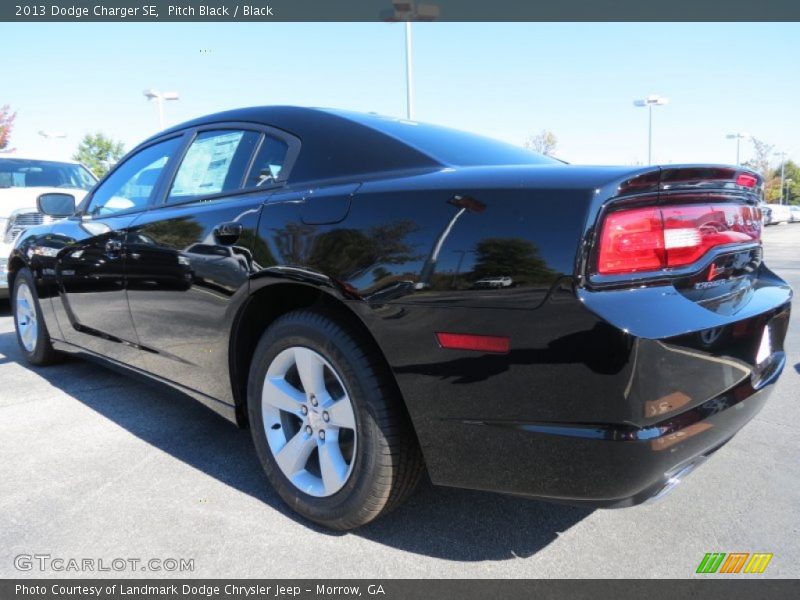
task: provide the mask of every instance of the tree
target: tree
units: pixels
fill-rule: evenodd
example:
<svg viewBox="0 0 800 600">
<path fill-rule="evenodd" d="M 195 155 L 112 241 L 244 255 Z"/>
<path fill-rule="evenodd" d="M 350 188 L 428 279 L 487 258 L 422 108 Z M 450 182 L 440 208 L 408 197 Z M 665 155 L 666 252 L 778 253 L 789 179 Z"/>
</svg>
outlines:
<svg viewBox="0 0 800 600">
<path fill-rule="evenodd" d="M 152 240 L 157 246 L 178 251 L 184 251 L 201 237 L 203 233 L 203 226 L 196 220 L 187 216 L 163 221 L 156 221 L 143 228 L 142 233 Z"/>
<path fill-rule="evenodd" d="M 111 166 L 119 160 L 124 155 L 124 148 L 122 142 L 116 141 L 99 132 L 92 134 L 86 134 L 80 143 L 76 152 L 73 156 L 73 159 L 83 164 L 91 170 L 96 176 L 101 177 L 109 170 Z"/>
<path fill-rule="evenodd" d="M 745 162 L 744 166 L 753 169 L 763 176 L 765 180 L 769 178 L 770 157 L 774 148 L 774 145 L 769 144 L 762 140 L 752 137 L 751 142 L 753 146 L 753 158 Z"/>
<path fill-rule="evenodd" d="M 518 238 L 486 238 L 477 243 L 475 251 L 476 261 L 472 276 L 476 280 L 490 277 L 513 276 L 515 284 L 549 283 L 554 279 L 555 274 L 541 257 L 538 248 L 530 241 Z"/>
<path fill-rule="evenodd" d="M 0 150 L 7 148 L 10 138 L 10 136 L 16 116 L 16 113 L 12 113 L 9 105 L 3 105 L 0 109 Z"/>
<path fill-rule="evenodd" d="M 784 190 L 781 190 L 781 166 L 780 164 L 769 172 L 769 176 L 767 180 L 767 185 L 766 198 L 768 202 L 780 202 L 783 197 L 788 197 L 788 204 L 800 204 L 800 166 L 788 159 L 784 166 Z"/>
<path fill-rule="evenodd" d="M 412 220 L 404 219 L 385 224 L 373 226 L 366 230 L 346 229 L 334 229 L 318 235 L 309 250 L 307 263 L 324 273 L 337 279 L 348 280 L 362 276 L 365 271 L 384 265 L 400 265 L 416 259 L 415 248 L 407 242 L 406 238 L 419 228 Z"/>
<path fill-rule="evenodd" d="M 397 265 L 417 260 L 414 247 L 405 239 L 419 227 L 411 220 L 403 219 L 386 224 L 374 226 L 364 230 L 338 228 L 319 233 L 315 226 L 298 223 L 289 223 L 284 227 L 273 230 L 275 247 L 281 264 L 292 266 L 308 266 L 335 279 L 348 280 L 360 277 L 367 271 L 385 265 Z"/>
<path fill-rule="evenodd" d="M 553 155 L 557 147 L 557 138 L 553 132 L 546 130 L 541 130 L 539 134 L 529 136 L 524 144 L 525 148 L 529 149 L 548 156 Z"/>
<path fill-rule="evenodd" d="M 774 146 L 754 137 L 750 138 L 753 148 L 753 157 L 742 165 L 758 173 L 764 178 L 765 186 L 764 195 L 766 200 L 770 201 L 780 196 L 780 182 L 774 180 L 770 171 L 770 159 Z"/>
</svg>

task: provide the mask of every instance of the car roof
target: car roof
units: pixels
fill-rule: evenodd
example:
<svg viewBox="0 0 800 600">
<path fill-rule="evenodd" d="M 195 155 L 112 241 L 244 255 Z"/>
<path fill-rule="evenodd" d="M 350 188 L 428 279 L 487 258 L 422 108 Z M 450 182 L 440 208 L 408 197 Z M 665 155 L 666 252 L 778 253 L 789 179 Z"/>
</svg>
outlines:
<svg viewBox="0 0 800 600">
<path fill-rule="evenodd" d="M 201 117 L 176 126 L 151 138 L 146 143 L 194 127 L 205 127 L 216 123 L 235 122 L 252 123 L 284 131 L 299 139 L 303 147 L 289 175 L 289 181 L 325 180 L 394 171 L 433 170 L 449 167 L 479 165 L 483 154 L 498 152 L 500 156 L 512 156 L 512 162 L 494 162 L 490 164 L 520 164 L 518 154 L 524 154 L 522 162 L 561 163 L 510 144 L 449 128 L 370 113 L 362 113 L 337 109 L 315 108 L 292 106 L 263 106 L 231 110 Z M 471 163 L 462 160 L 466 148 L 479 149 L 477 162 L 473 154 Z"/>
<path fill-rule="evenodd" d="M 362 122 L 357 122 L 342 112 L 326 109 L 291 106 L 263 106 L 230 110 L 201 117 L 175 126 L 145 141 L 142 146 L 154 140 L 185 129 L 227 122 L 242 122 L 271 127 L 288 133 L 302 141 L 303 149 L 291 173 L 290 180 L 328 179 L 365 173 L 410 169 L 436 168 L 443 166 L 436 159 Z"/>
</svg>

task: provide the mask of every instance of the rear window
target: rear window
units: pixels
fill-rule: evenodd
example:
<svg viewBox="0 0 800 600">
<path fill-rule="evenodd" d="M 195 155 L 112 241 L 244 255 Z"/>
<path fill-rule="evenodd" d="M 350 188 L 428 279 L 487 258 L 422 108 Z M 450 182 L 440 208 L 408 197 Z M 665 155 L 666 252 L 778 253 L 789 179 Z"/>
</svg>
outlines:
<svg viewBox="0 0 800 600">
<path fill-rule="evenodd" d="M 83 166 L 75 164 L 49 161 L 9 158 L 0 158 L 0 188 L 53 187 L 89 190 L 96 182 L 96 178 Z"/>
<path fill-rule="evenodd" d="M 445 127 L 421 123 L 395 118 L 346 112 L 332 111 L 344 117 L 379 131 L 411 146 L 444 164 L 452 166 L 482 166 L 541 164 L 562 164 L 557 160 L 537 153 L 518 146 L 483 136 Z"/>
</svg>

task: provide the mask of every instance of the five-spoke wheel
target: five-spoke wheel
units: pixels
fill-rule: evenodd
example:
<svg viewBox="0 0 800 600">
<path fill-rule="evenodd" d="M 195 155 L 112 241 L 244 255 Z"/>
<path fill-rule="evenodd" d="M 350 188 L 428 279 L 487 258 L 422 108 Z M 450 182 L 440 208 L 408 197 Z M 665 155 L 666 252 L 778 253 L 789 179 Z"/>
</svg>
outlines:
<svg viewBox="0 0 800 600">
<path fill-rule="evenodd" d="M 270 450 L 283 474 L 300 490 L 310 495 L 320 497 L 329 496 L 341 490 L 352 471 L 357 443 L 357 428 L 352 404 L 342 380 L 328 361 L 315 351 L 305 347 L 293 346 L 282 351 L 274 358 L 268 368 L 261 396 L 263 421 Z"/>
<path fill-rule="evenodd" d="M 42 316 L 37 294 L 37 289 L 33 273 L 27 268 L 22 268 L 15 274 L 14 279 L 12 298 L 12 305 L 17 336 L 20 348 L 27 361 L 38 366 L 48 365 L 59 361 L 61 357 L 53 348 L 47 328 Z"/>
<path fill-rule="evenodd" d="M 248 415 L 256 450 L 269 480 L 283 500 L 295 511 L 307 518 L 336 529 L 350 529 L 365 524 L 397 506 L 412 492 L 422 472 L 421 453 L 392 376 L 371 339 L 346 320 L 346 316 L 321 311 L 299 310 L 280 316 L 263 334 L 253 354 L 248 383 Z"/>
<path fill-rule="evenodd" d="M 31 290 L 27 282 L 23 281 L 17 286 L 15 301 L 15 316 L 17 329 L 22 346 L 30 353 L 35 353 L 38 335 L 38 322 L 36 308 Z"/>
</svg>

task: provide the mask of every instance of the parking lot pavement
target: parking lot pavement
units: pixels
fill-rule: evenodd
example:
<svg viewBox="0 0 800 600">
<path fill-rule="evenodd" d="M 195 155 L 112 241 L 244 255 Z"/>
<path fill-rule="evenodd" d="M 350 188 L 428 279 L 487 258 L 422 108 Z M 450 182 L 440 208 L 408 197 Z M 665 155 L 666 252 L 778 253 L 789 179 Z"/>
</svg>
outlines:
<svg viewBox="0 0 800 600">
<path fill-rule="evenodd" d="M 765 576 L 800 577 L 800 438 L 796 433 L 800 417 L 800 311 L 795 310 L 789 332 L 787 369 L 768 404 L 752 423 L 661 503 L 620 510 L 588 510 L 484 493 L 424 486 L 405 506 L 381 520 L 350 534 L 330 533 L 293 518 L 269 487 L 251 448 L 250 436 L 186 397 L 133 380 L 99 366 L 75 360 L 48 369 L 31 369 L 22 364 L 7 303 L 0 308 L 0 517 L 0 577 L 81 576 L 73 572 L 18 572 L 13 563 L 18 554 L 46 554 L 60 558 L 127 559 L 194 558 L 194 572 L 174 573 L 133 571 L 94 574 L 117 576 L 276 577 L 690 577 L 706 552 L 774 552 Z M 768 264 L 800 290 L 800 224 L 769 227 L 764 234 Z"/>
</svg>

